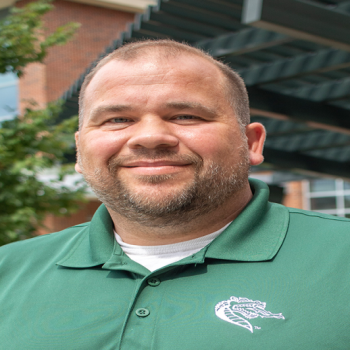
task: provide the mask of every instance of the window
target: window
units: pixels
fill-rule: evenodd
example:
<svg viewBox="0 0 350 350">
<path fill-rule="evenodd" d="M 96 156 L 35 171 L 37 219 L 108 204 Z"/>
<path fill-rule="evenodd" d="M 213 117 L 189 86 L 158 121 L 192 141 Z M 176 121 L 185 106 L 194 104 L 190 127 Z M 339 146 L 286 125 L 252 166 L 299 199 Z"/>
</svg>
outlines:
<svg viewBox="0 0 350 350">
<path fill-rule="evenodd" d="M 18 79 L 16 75 L 12 73 L 6 73 L 4 74 L 0 74 L 0 122 L 13 118 L 16 113 L 18 113 Z"/>
<path fill-rule="evenodd" d="M 305 205 L 306 209 L 338 216 L 350 217 L 350 182 L 347 182 L 341 179 L 317 179 L 309 181 L 304 181 L 304 187 L 306 196 L 305 201 Z"/>
</svg>

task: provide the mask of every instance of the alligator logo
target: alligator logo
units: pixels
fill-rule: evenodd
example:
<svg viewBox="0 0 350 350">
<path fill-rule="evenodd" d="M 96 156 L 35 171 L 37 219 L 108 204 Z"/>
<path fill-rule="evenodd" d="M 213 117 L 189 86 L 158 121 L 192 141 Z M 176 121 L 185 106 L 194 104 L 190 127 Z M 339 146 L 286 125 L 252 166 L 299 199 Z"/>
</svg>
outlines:
<svg viewBox="0 0 350 350">
<path fill-rule="evenodd" d="M 282 313 L 274 314 L 270 312 L 265 310 L 266 303 L 256 300 L 255 301 L 245 298 L 237 298 L 231 295 L 230 299 L 223 301 L 219 302 L 215 307 L 215 312 L 216 316 L 223 320 L 247 329 L 253 333 L 253 327 L 248 320 L 257 318 L 259 317 L 264 318 L 268 318 L 285 319 Z"/>
</svg>

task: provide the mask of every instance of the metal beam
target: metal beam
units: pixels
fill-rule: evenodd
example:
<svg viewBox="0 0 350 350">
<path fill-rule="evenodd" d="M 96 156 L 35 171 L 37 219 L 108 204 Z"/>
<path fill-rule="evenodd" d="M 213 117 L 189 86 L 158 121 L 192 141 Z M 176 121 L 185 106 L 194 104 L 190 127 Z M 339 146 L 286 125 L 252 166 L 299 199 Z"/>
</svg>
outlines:
<svg viewBox="0 0 350 350">
<path fill-rule="evenodd" d="M 239 20 L 240 20 L 242 8 L 242 0 L 226 0 L 221 1 L 203 0 L 172 0 L 173 3 L 179 3 L 195 7 L 209 11 L 223 14 L 227 16 L 228 15 Z M 170 1 L 166 0 L 164 1 Z"/>
<path fill-rule="evenodd" d="M 255 28 L 246 28 L 237 32 L 220 35 L 212 39 L 206 39 L 196 42 L 194 46 L 208 52 L 215 57 L 226 55 L 236 55 L 259 50 L 278 45 L 295 40 L 282 34 Z"/>
<path fill-rule="evenodd" d="M 297 135 L 302 135 L 311 131 L 316 130 L 309 127 L 304 123 L 298 123 L 294 121 L 283 120 L 283 121 L 274 118 L 270 118 L 253 115 L 250 122 L 257 122 L 262 123 L 265 127 L 267 131 L 268 135 L 268 139 L 271 139 L 271 137 L 275 137 L 290 135 L 290 134 Z"/>
<path fill-rule="evenodd" d="M 163 25 L 169 25 L 180 28 L 184 30 L 189 30 L 195 33 L 207 36 L 208 37 L 214 37 L 228 33 L 227 31 L 219 27 L 211 25 L 201 22 L 193 20 L 186 19 L 182 17 L 171 15 L 161 11 L 156 12 L 151 12 L 150 19 L 159 23 Z"/>
<path fill-rule="evenodd" d="M 287 134 L 279 136 L 272 135 L 267 131 L 268 136 L 266 142 L 266 147 L 270 147 L 276 149 L 281 149 L 285 151 L 292 152 L 306 153 L 310 151 L 331 149 L 340 148 L 344 148 L 350 146 L 350 136 L 342 134 L 321 130 L 313 129 L 307 133 L 303 133 L 297 132 L 293 134 Z M 334 160 L 339 160 L 336 155 Z"/>
<path fill-rule="evenodd" d="M 310 101 L 295 97 L 284 95 L 278 93 L 265 90 L 255 87 L 248 87 L 248 91 L 251 109 L 251 115 L 262 116 L 284 120 L 293 120 L 304 123 L 311 127 L 324 129 L 347 134 L 350 134 L 350 112 L 347 110 L 333 106 L 317 102 Z"/>
<path fill-rule="evenodd" d="M 312 101 L 319 102 L 324 101 L 331 102 L 334 100 L 339 100 L 344 99 L 349 97 L 350 93 L 350 77 L 345 77 L 344 79 L 332 80 L 324 82 L 318 84 L 314 84 L 302 82 L 297 87 L 293 88 L 288 88 L 288 96 L 292 96 L 305 99 Z M 278 91 L 278 89 L 282 89 L 277 85 L 274 86 L 274 90 Z M 350 111 L 349 113 L 349 119 L 350 117 Z"/>
<path fill-rule="evenodd" d="M 350 162 L 341 162 L 319 158 L 320 157 L 315 157 L 298 153 L 299 152 L 288 152 L 265 147 L 264 151 L 265 163 L 269 163 L 274 165 L 278 169 L 288 169 L 292 171 L 298 171 L 296 172 L 306 173 L 314 175 L 319 174 L 326 174 L 344 178 L 350 179 Z"/>
<path fill-rule="evenodd" d="M 273 31 L 304 40 L 306 40 L 348 51 L 350 51 L 350 16 L 345 13 L 334 11 L 318 5 L 298 0 L 244 0 L 242 14 L 242 23 Z"/>
<path fill-rule="evenodd" d="M 181 4 L 174 1 L 162 1 L 160 10 L 170 14 L 184 18 L 197 21 L 216 26 L 223 28 L 229 31 L 235 31 L 245 26 L 238 20 L 226 14 L 222 14 L 217 12 L 206 10 L 200 7 L 189 6 L 189 5 L 182 3 Z"/>
<path fill-rule="evenodd" d="M 350 67 L 350 53 L 334 49 L 325 49 L 317 52 L 307 52 L 293 57 L 283 58 L 270 62 L 254 65 L 250 67 L 237 70 L 247 85 L 252 85 L 270 82 L 273 81 L 287 79 L 293 77 L 300 77 L 307 74 L 324 72 L 334 70 Z"/>
<path fill-rule="evenodd" d="M 267 128 L 268 140 L 273 142 L 273 141 L 282 137 L 287 137 L 291 136 L 295 137 L 298 136 L 303 136 L 308 137 L 308 135 L 312 130 L 316 130 L 308 127 L 305 127 L 305 129 L 294 129 L 286 131 L 276 132 L 269 132 L 269 130 Z"/>
<path fill-rule="evenodd" d="M 336 142 L 331 144 L 328 144 L 323 146 L 305 147 L 298 151 L 303 152 L 307 152 L 319 150 L 326 150 L 333 149 L 337 148 L 339 152 L 343 151 L 341 149 L 345 147 L 349 147 L 350 145 L 350 140 L 349 142 L 337 143 Z M 349 175 L 350 177 L 350 174 Z"/>
<path fill-rule="evenodd" d="M 350 148 L 349 146 L 347 147 L 345 146 L 340 149 L 337 147 L 319 150 L 312 150 L 305 152 L 304 153 L 309 156 L 320 158 L 322 159 L 335 161 L 345 163 L 349 163 L 350 157 Z"/>
<path fill-rule="evenodd" d="M 149 21 L 147 22 L 143 22 L 141 26 L 141 31 L 144 30 L 149 32 L 154 33 L 155 36 L 168 36 L 175 39 L 175 40 L 191 42 L 195 42 L 202 39 L 205 35 L 200 35 L 195 33 L 191 31 L 180 29 L 172 26 L 168 26 L 160 25 L 160 24 L 156 22 Z"/>
</svg>

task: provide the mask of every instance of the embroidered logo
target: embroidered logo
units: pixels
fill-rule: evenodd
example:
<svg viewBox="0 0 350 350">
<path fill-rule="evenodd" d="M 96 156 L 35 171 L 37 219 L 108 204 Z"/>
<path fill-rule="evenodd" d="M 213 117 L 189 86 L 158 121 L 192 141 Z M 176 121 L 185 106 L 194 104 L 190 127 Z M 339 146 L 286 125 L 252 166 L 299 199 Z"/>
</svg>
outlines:
<svg viewBox="0 0 350 350">
<path fill-rule="evenodd" d="M 259 317 L 264 318 L 270 318 L 285 319 L 282 313 L 274 314 L 270 312 L 265 310 L 266 303 L 257 300 L 255 301 L 245 298 L 237 298 L 231 295 L 230 299 L 223 301 L 219 302 L 215 307 L 215 312 L 216 316 L 223 320 L 247 329 L 253 333 L 253 326 L 248 320 L 254 319 Z M 259 327 L 255 327 L 256 329 L 260 329 Z"/>
</svg>

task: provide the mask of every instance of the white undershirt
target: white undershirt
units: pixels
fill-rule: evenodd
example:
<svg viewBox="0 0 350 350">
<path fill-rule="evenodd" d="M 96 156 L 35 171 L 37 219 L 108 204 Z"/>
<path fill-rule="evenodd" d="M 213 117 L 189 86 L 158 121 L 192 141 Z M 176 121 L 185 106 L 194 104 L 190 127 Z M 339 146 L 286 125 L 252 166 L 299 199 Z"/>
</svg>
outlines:
<svg viewBox="0 0 350 350">
<path fill-rule="evenodd" d="M 124 242 L 118 234 L 114 232 L 117 241 L 124 252 L 131 259 L 142 265 L 149 270 L 153 271 L 192 255 L 196 253 L 213 241 L 213 240 L 229 226 L 230 223 L 219 230 L 210 234 L 194 239 L 178 243 L 165 245 L 153 246 L 141 246 L 128 244 Z"/>
</svg>

